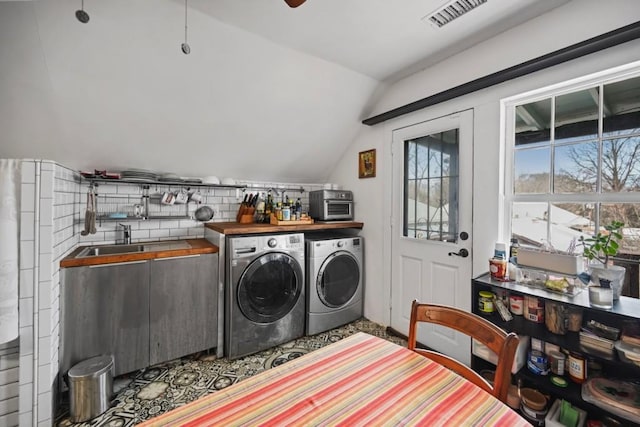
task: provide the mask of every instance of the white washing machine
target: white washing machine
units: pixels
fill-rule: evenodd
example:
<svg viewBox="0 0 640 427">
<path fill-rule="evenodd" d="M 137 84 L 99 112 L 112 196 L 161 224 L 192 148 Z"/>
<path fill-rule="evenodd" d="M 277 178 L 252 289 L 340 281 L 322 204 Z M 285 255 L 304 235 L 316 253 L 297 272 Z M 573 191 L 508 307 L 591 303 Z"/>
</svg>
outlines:
<svg viewBox="0 0 640 427">
<path fill-rule="evenodd" d="M 363 268 L 364 241 L 362 237 L 356 236 L 306 236 L 305 241 L 306 248 L 307 276 L 306 301 L 307 299 L 306 334 L 312 335 L 332 329 L 358 319 L 363 316 L 363 295 L 364 291 Z"/>
<path fill-rule="evenodd" d="M 227 262 L 225 298 L 225 347 L 228 358 L 232 359 L 251 354 L 289 341 L 304 335 L 305 303 L 304 257 L 305 253 L 304 236 L 301 232 L 296 234 L 258 235 L 227 238 Z"/>
</svg>

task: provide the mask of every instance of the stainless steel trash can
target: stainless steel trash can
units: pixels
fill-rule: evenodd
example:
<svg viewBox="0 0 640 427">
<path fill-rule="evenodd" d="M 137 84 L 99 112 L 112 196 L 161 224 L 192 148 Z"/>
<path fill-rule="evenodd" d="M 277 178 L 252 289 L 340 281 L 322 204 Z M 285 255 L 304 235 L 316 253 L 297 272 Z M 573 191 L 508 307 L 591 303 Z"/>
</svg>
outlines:
<svg viewBox="0 0 640 427">
<path fill-rule="evenodd" d="M 70 392 L 70 421 L 74 423 L 87 421 L 105 412 L 109 407 L 111 402 L 113 391 L 113 360 L 112 356 L 98 356 L 83 361 L 73 366 L 68 372 Z"/>
</svg>

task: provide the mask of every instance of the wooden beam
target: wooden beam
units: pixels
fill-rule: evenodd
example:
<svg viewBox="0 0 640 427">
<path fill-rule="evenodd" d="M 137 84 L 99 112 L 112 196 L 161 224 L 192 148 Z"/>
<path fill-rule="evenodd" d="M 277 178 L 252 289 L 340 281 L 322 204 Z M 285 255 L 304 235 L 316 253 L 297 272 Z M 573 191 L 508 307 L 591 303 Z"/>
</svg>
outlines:
<svg viewBox="0 0 640 427">
<path fill-rule="evenodd" d="M 402 106 L 363 120 L 363 124 L 371 126 L 434 105 L 529 74 L 575 59 L 633 40 L 640 38 L 640 21 L 631 24 L 578 43 L 488 75 Z"/>
</svg>

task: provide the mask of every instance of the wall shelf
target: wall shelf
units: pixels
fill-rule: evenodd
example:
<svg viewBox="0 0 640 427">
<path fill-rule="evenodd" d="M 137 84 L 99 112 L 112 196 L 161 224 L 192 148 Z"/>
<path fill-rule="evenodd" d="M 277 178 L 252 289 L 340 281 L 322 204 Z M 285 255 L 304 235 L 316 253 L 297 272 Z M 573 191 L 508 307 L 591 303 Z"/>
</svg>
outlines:
<svg viewBox="0 0 640 427">
<path fill-rule="evenodd" d="M 186 187 L 198 187 L 221 188 L 244 189 L 248 187 L 245 185 L 234 185 L 212 184 L 202 183 L 187 181 L 142 180 L 130 179 L 97 178 L 88 178 L 82 177 L 82 180 L 94 185 L 105 184 L 131 184 L 145 186 L 160 185 Z"/>
</svg>

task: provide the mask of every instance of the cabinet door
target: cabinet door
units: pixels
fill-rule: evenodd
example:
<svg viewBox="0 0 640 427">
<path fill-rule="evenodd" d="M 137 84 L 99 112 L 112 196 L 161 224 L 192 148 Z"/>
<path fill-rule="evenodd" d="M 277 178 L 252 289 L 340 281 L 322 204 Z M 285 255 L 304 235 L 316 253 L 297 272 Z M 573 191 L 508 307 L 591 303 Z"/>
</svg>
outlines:
<svg viewBox="0 0 640 427">
<path fill-rule="evenodd" d="M 218 278 L 218 254 L 205 254 L 175 258 L 154 259 L 151 263 L 150 276 L 150 365 L 215 347 L 217 344 L 217 326 L 218 294 L 217 290 Z"/>
<path fill-rule="evenodd" d="M 83 267 L 66 268 L 62 270 L 63 277 L 61 292 L 61 323 L 60 372 L 65 375 L 69 368 L 82 360 L 99 355 L 114 355 L 114 375 L 130 372 L 148 366 L 149 352 L 149 319 L 148 315 L 149 289 L 148 262 L 144 261 Z"/>
</svg>

